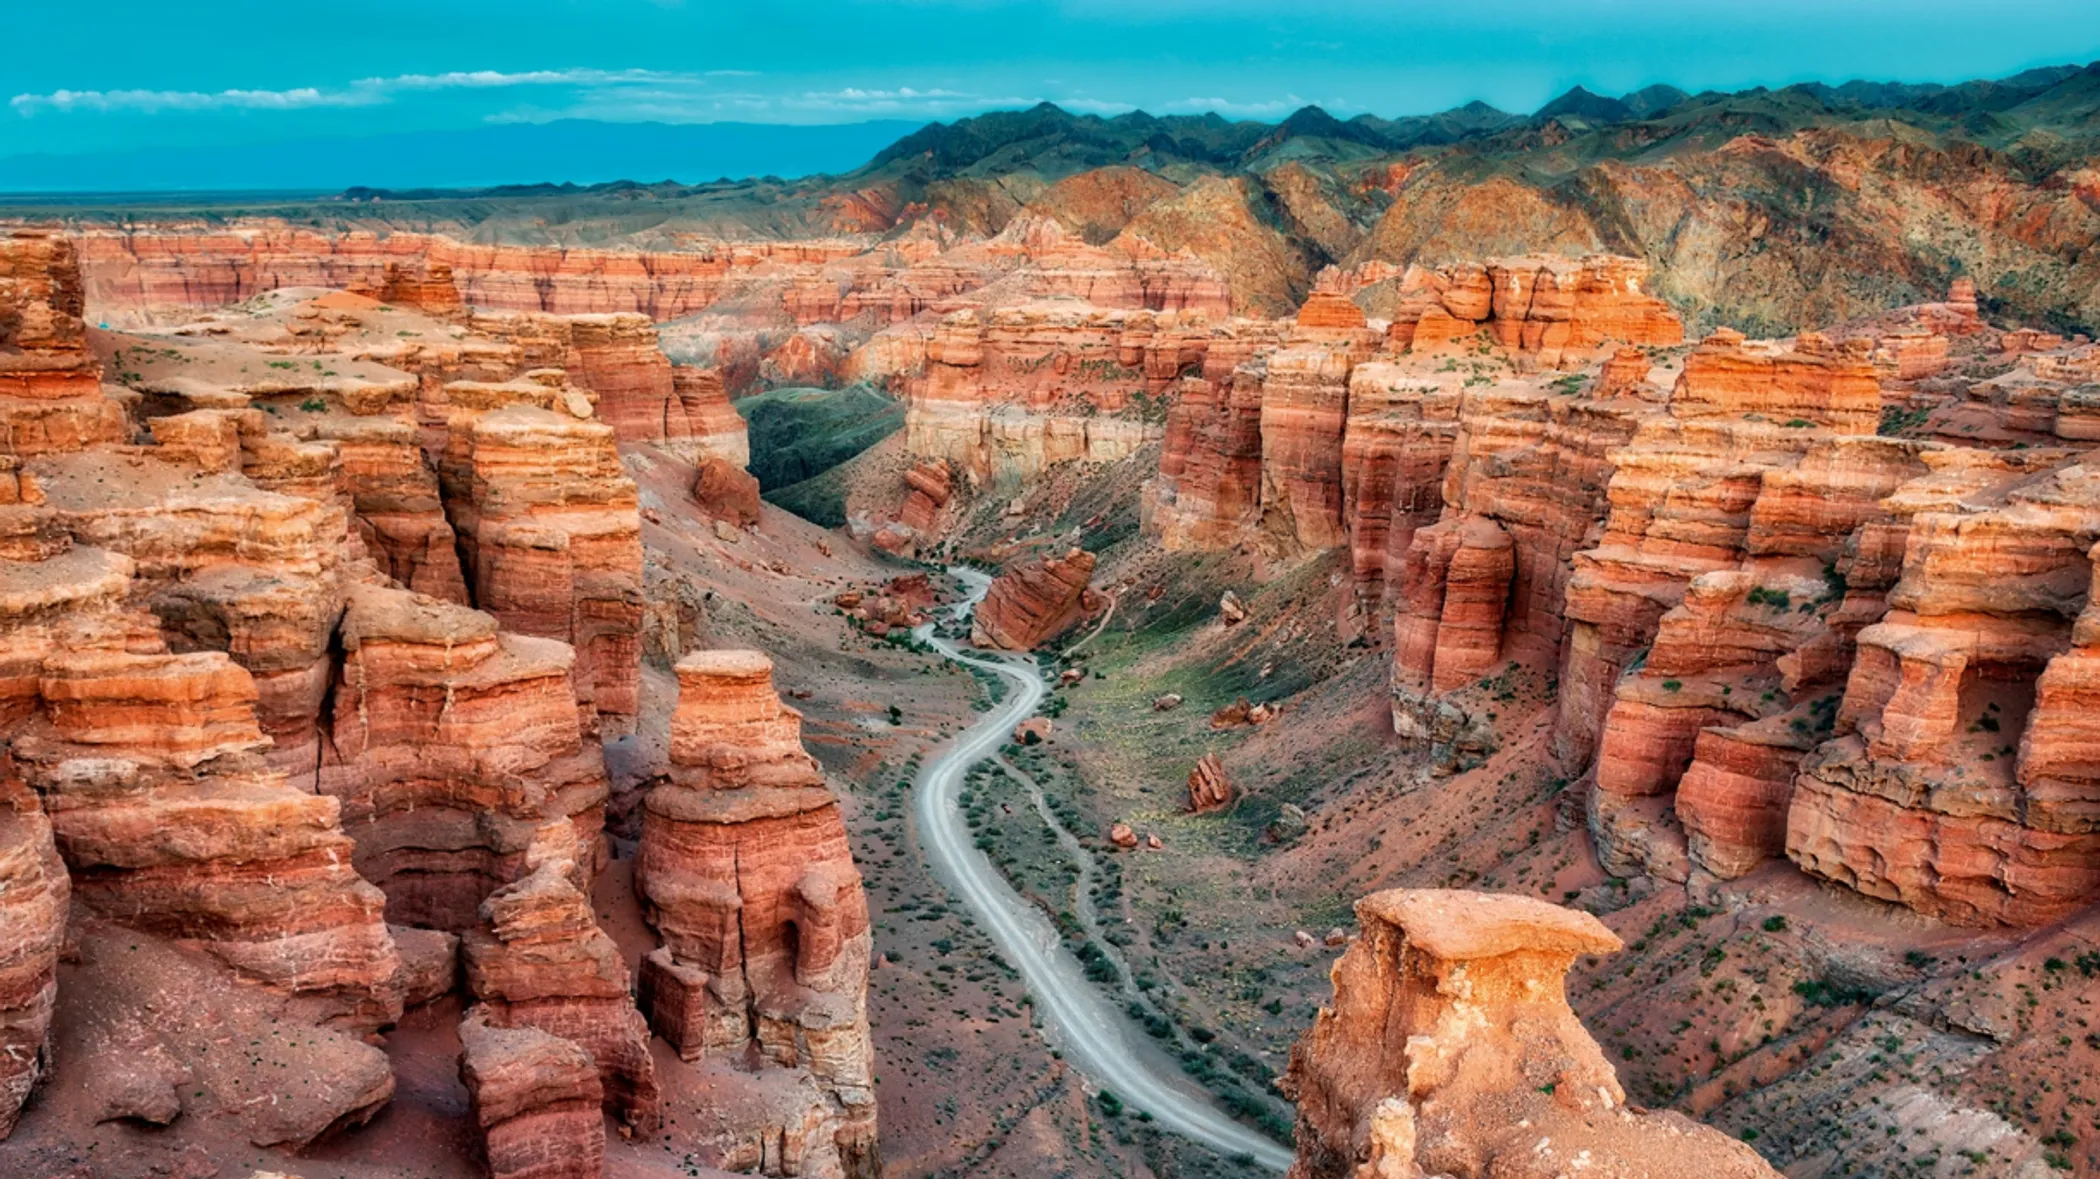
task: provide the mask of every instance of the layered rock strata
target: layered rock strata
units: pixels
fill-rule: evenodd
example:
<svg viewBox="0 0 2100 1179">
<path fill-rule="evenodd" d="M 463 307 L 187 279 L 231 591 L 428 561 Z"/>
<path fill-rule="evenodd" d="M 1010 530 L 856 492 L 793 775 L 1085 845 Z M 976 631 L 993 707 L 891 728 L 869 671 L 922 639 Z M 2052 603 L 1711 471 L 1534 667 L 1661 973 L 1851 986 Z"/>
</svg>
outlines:
<svg viewBox="0 0 2100 1179">
<path fill-rule="evenodd" d="M 491 615 L 398 589 L 353 585 L 340 637 L 343 659 L 334 688 L 330 756 L 319 781 L 322 793 L 338 798 L 357 845 L 354 862 L 360 873 L 386 891 L 388 917 L 399 923 L 461 932 L 475 925 L 477 911 L 491 891 L 526 874 L 525 857 L 542 823 L 559 820 L 572 831 L 578 866 L 587 877 L 597 869 L 608 786 L 600 745 L 585 738 L 573 683 L 574 651 L 564 643 L 502 631 Z"/>
<path fill-rule="evenodd" d="M 629 728 L 638 710 L 642 560 L 636 487 L 621 467 L 612 429 L 570 409 L 559 412 L 519 402 L 484 413 L 460 415 L 452 419 L 444 475 L 448 504 L 462 544 L 475 604 L 518 633 L 562 640 L 575 648 L 577 690 L 612 733 Z"/>
<path fill-rule="evenodd" d="M 605 1171 L 605 1128 L 600 1108 L 602 1092 L 599 1072 L 589 1052 L 569 1040 L 530 1027 L 510 1028 L 490 1023 L 486 1010 L 476 1007 L 460 1025 L 461 1054 L 460 1073 L 490 1179 L 598 1179 Z"/>
<path fill-rule="evenodd" d="M 581 1046 L 596 1064 L 607 1110 L 638 1132 L 654 1130 L 660 1119 L 660 1098 L 646 1025 L 632 998 L 630 974 L 616 944 L 592 919 L 589 901 L 575 880 L 584 875 L 575 861 L 560 855 L 575 848 L 573 833 L 558 828 L 532 849 L 542 858 L 531 873 L 491 894 L 480 906 L 481 925 L 462 936 L 461 951 L 468 993 L 476 1000 L 479 1019 L 491 1028 L 532 1028 Z"/>
<path fill-rule="evenodd" d="M 15 782 L 0 783 L 0 1141 L 11 1134 L 24 1103 L 52 1067 L 49 1033 L 57 996 L 57 969 L 64 938 L 70 881 L 54 844 L 51 826 L 36 798 Z"/>
<path fill-rule="evenodd" d="M 640 967 L 640 1002 L 651 1026 L 687 1060 L 739 1060 L 751 1052 L 769 1068 L 799 1070 L 814 1080 L 818 1104 L 801 1112 L 794 1133 L 804 1175 L 873 1175 L 877 1164 L 871 1049 L 865 999 L 870 950 L 867 905 L 835 799 L 800 739 L 800 717 L 773 690 L 771 660 L 754 651 L 700 651 L 678 662 L 679 702 L 671 723 L 671 775 L 646 798 L 635 880 L 647 918 L 664 942 Z"/>
<path fill-rule="evenodd" d="M 1063 556 L 1039 558 L 1022 564 L 998 576 L 974 612 L 972 642 L 979 646 L 1021 651 L 1033 649 L 1065 632 L 1101 607 L 1101 598 L 1089 586 L 1096 563 L 1094 554 L 1075 548 Z"/>
</svg>

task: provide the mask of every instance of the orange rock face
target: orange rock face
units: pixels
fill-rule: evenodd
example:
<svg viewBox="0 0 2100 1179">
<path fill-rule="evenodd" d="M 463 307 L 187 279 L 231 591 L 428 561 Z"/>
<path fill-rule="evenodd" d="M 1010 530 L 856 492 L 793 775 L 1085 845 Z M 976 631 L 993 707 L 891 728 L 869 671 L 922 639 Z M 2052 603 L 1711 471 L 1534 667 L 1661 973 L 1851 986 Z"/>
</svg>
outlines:
<svg viewBox="0 0 2100 1179">
<path fill-rule="evenodd" d="M 1088 586 L 1097 560 L 1093 554 L 1075 548 L 1060 558 L 1041 558 L 1023 564 L 999 576 L 974 612 L 972 642 L 979 646 L 1015 650 L 1030 650 L 1070 629 L 1099 608 L 1099 599 Z"/>
<path fill-rule="evenodd" d="M 572 1041 L 530 1027 L 508 1028 L 491 1024 L 485 1009 L 472 1008 L 458 1030 L 462 1046 L 460 1072 L 491 1179 L 594 1179 L 604 1172 L 605 1130 L 600 1108 L 602 1091 L 599 1073 L 590 1054 Z"/>
<path fill-rule="evenodd" d="M 14 782 L 0 786 L 0 883 L 0 1141 L 11 1133 L 23 1104 L 52 1065 L 47 1037 L 56 1003 L 58 962 L 64 935 L 70 889 L 68 876 L 53 841 L 51 826 L 35 798 Z"/>
<path fill-rule="evenodd" d="M 98 913 L 152 932 L 192 939 L 245 978 L 315 998 L 345 1027 L 369 1028 L 391 1021 L 401 1007 L 400 959 L 383 920 L 383 896 L 356 874 L 336 801 L 302 792 L 264 765 L 253 677 L 221 653 L 169 654 L 150 618 L 118 608 L 130 564 L 115 554 L 76 548 L 39 564 L 12 563 L 6 571 L 15 612 L 4 621 L 16 667 L 36 666 L 35 694 L 15 697 L 12 749 L 17 770 L 40 796 L 81 901 Z"/>
<path fill-rule="evenodd" d="M 677 407 L 666 406 L 666 423 L 662 435 L 670 447 L 697 459 L 713 456 L 740 470 L 748 466 L 750 456 L 747 426 L 732 404 L 720 372 L 687 365 L 672 366 L 673 389 L 677 400 Z"/>
<path fill-rule="evenodd" d="M 772 684 L 770 659 L 754 651 L 702 651 L 686 656 L 677 666 L 681 695 L 671 723 L 671 779 L 647 796 L 635 878 L 646 915 L 664 941 L 641 965 L 640 1001 L 652 1027 L 687 1060 L 759 1058 L 770 1068 L 801 1070 L 817 1082 L 820 1104 L 803 1112 L 811 1127 L 803 1174 L 861 1174 L 876 1156 L 873 1069 L 865 1000 L 870 951 L 867 905 L 837 806 L 819 768 L 800 743 L 800 715 L 782 703 Z"/>
<path fill-rule="evenodd" d="M 19 230 L 0 239 L 0 416 L 8 428 L 0 452 L 24 456 L 71 451 L 124 441 L 128 430 L 122 408 L 101 396 L 101 369 L 88 349 L 83 315 L 83 294 L 75 246 L 69 239 Z"/>
<path fill-rule="evenodd" d="M 607 1110 L 638 1131 L 647 1133 L 659 1124 L 659 1095 L 646 1025 L 631 999 L 631 977 L 617 946 L 593 921 L 589 901 L 572 878 L 580 873 L 579 864 L 558 856 L 564 844 L 573 846 L 573 836 L 565 832 L 534 846 L 544 856 L 531 873 L 489 895 L 480 908 L 481 925 L 462 936 L 461 951 L 468 992 L 478 1003 L 479 1018 L 490 1027 L 536 1029 L 582 1047 L 596 1064 Z"/>
<path fill-rule="evenodd" d="M 1148 531 L 1155 532 L 1167 551 L 1204 551 L 1231 547 L 1249 536 L 1260 515 L 1262 462 L 1261 392 L 1266 373 L 1266 364 L 1252 363 L 1229 370 L 1220 379 L 1192 378 L 1181 382 L 1168 415 L 1159 476 L 1149 487 L 1144 509 Z"/>
<path fill-rule="evenodd" d="M 1500 346 L 1550 369 L 1585 359 L 1608 343 L 1666 347 L 1682 341 L 1682 323 L 1666 303 L 1642 290 L 1649 267 L 1635 259 L 1595 254 L 1580 260 L 1535 256 L 1489 260 L 1484 264 L 1461 264 L 1434 271 L 1411 268 L 1401 281 L 1401 302 L 1390 333 L 1395 344 L 1424 352 L 1483 332 Z"/>
<path fill-rule="evenodd" d="M 1611 1065 L 1567 1005 L 1563 976 L 1578 955 L 1616 952 L 1621 941 L 1593 917 L 1525 897 L 1440 890 L 1395 890 L 1369 895 L 1355 906 L 1363 931 L 1333 968 L 1334 999 L 1293 1051 L 1283 1087 L 1300 1107 L 1293 1179 L 1460 1174 L 1547 1178 L 1586 1171 L 1618 1175 L 1692 1175 L 1768 1179 L 1778 1174 L 1747 1146 L 1675 1113 L 1642 1113 L 1630 1109 Z"/>
<path fill-rule="evenodd" d="M 595 871 L 608 787 L 599 746 L 584 739 L 573 681 L 574 651 L 564 643 L 501 631 L 491 615 L 395 589 L 353 586 L 340 637 L 345 656 L 335 685 L 329 763 L 321 775 L 321 792 L 338 798 L 357 843 L 355 866 L 386 893 L 388 916 L 397 923 L 456 931 L 474 927 L 478 907 L 492 890 L 526 874 L 525 856 L 541 824 L 555 820 L 571 827 L 584 871 Z"/>
<path fill-rule="evenodd" d="M 474 601 L 510 630 L 564 641 L 576 648 L 576 688 L 614 733 L 630 726 L 638 708 L 641 599 L 641 551 L 636 488 L 621 466 L 610 426 L 528 404 L 514 404 L 484 414 L 455 416 L 442 475 L 467 564 Z"/>
</svg>

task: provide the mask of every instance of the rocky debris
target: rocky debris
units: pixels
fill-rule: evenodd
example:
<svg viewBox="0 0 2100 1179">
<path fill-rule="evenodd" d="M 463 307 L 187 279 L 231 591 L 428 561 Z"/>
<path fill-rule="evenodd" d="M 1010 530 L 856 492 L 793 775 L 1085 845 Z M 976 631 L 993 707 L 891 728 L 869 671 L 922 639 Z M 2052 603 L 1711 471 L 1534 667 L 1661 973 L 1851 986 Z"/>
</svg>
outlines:
<svg viewBox="0 0 2100 1179">
<path fill-rule="evenodd" d="M 1268 703 L 1251 704 L 1245 697 L 1240 697 L 1233 702 L 1214 711 L 1210 719 L 1210 727 L 1216 731 L 1238 727 L 1255 726 L 1265 723 L 1277 714 L 1276 707 Z"/>
<path fill-rule="evenodd" d="M 1048 717 L 1033 717 L 1016 725 L 1011 734 L 1013 743 L 1022 746 L 1033 746 L 1047 742 L 1052 735 L 1053 723 Z"/>
<path fill-rule="evenodd" d="M 497 1029 L 533 1028 L 576 1044 L 588 1052 L 599 1070 L 606 1109 L 638 1132 L 649 1132 L 659 1123 L 659 1095 L 646 1024 L 632 1002 L 630 972 L 612 940 L 593 920 L 588 899 L 577 885 L 578 866 L 560 853 L 573 850 L 574 835 L 556 826 L 531 849 L 540 860 L 531 873 L 491 894 L 480 906 L 481 926 L 464 934 L 461 947 L 467 985 L 481 1023 Z"/>
<path fill-rule="evenodd" d="M 1088 585 L 1096 564 L 1095 554 L 1074 548 L 1061 557 L 1042 558 L 1024 563 L 998 576 L 974 613 L 972 642 L 978 646 L 1018 651 L 1030 650 L 1066 632 L 1103 607 L 1101 597 Z"/>
<path fill-rule="evenodd" d="M 530 1027 L 509 1028 L 489 1023 L 485 1009 L 472 1008 L 458 1028 L 462 1047 L 460 1070 L 491 1179 L 597 1179 L 604 1171 L 605 1140 L 600 1073 L 589 1053 L 570 1040 Z"/>
<path fill-rule="evenodd" d="M 0 783 L 0 1141 L 11 1133 L 22 1106 L 52 1066 L 48 1034 L 57 999 L 58 961 L 64 938 L 70 883 L 52 838 L 52 830 L 35 797 L 15 783 Z"/>
<path fill-rule="evenodd" d="M 1578 955 L 1615 953 L 1621 941 L 1592 916 L 1525 897 L 1443 890 L 1398 890 L 1371 894 L 1355 906 L 1363 931 L 1333 968 L 1334 1000 L 1293 1050 L 1283 1088 L 1299 1105 L 1298 1152 L 1291 1179 L 1462 1174 L 1550 1177 L 1594 1169 L 1600 1175 L 1777 1177 L 1777 1173 L 1748 1146 L 1673 1112 L 1644 1113 L 1629 1107 L 1611 1064 L 1568 1007 L 1563 976 Z"/>
<path fill-rule="evenodd" d="M 679 700 L 671 721 L 669 779 L 646 796 L 635 882 L 646 916 L 665 943 L 642 960 L 639 1002 L 652 1028 L 688 1060 L 741 1060 L 751 1052 L 769 1068 L 796 1070 L 813 1079 L 816 1103 L 799 1116 L 831 1132 L 810 1134 L 816 1156 L 803 1161 L 803 1174 L 857 1174 L 876 1157 L 872 1054 L 865 997 L 870 951 L 867 905 L 835 799 L 800 739 L 800 714 L 783 704 L 773 687 L 771 659 L 756 651 L 699 651 L 678 662 Z"/>
<path fill-rule="evenodd" d="M 1221 597 L 1218 604 L 1219 616 L 1225 625 L 1230 626 L 1244 621 L 1247 617 L 1247 610 L 1235 592 L 1228 590 Z"/>
<path fill-rule="evenodd" d="M 599 847 L 609 789 L 600 746 L 584 737 L 573 679 L 574 651 L 562 642 L 504 632 L 490 614 L 400 590 L 360 585 L 349 590 L 328 760 L 320 777 L 321 793 L 341 800 L 346 829 L 356 841 L 354 865 L 385 892 L 390 920 L 458 932 L 474 927 L 484 897 L 526 873 L 525 856 L 541 824 L 556 819 L 572 827 L 582 871 L 593 874 L 603 857 Z"/>
<path fill-rule="evenodd" d="M 919 462 L 905 473 L 906 497 L 898 512 L 896 523 L 919 537 L 933 535 L 939 530 L 945 510 L 955 494 L 950 465 L 944 461 Z"/>
<path fill-rule="evenodd" d="M 1228 777 L 1217 755 L 1207 754 L 1197 762 L 1187 778 L 1189 808 L 1192 813 L 1201 813 L 1229 806 L 1236 797 L 1236 789 Z"/>
<path fill-rule="evenodd" d="M 1157 697 L 1153 701 L 1152 706 L 1154 711 L 1171 711 L 1179 708 L 1185 700 L 1179 693 L 1168 693 Z"/>
<path fill-rule="evenodd" d="M 1139 845 L 1139 837 L 1136 831 L 1125 823 L 1117 822 L 1111 825 L 1108 835 L 1109 841 L 1115 848 L 1132 849 Z"/>
<path fill-rule="evenodd" d="M 1148 832 L 1144 837 L 1144 844 L 1147 849 L 1152 850 L 1161 850 L 1164 846 L 1163 842 L 1157 834 Z"/>
<path fill-rule="evenodd" d="M 759 480 L 742 468 L 714 455 L 707 455 L 700 460 L 692 491 L 693 498 L 703 512 L 714 519 L 740 527 L 756 525 L 761 517 Z"/>
</svg>

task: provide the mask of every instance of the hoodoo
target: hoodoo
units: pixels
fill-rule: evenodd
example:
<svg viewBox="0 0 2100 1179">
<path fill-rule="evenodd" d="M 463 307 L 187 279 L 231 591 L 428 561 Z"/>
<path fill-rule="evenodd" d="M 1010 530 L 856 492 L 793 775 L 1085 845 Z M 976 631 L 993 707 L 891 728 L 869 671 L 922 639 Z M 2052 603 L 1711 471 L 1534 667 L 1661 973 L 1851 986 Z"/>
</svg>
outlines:
<svg viewBox="0 0 2100 1179">
<path fill-rule="evenodd" d="M 1293 1052 L 1284 1085 L 1299 1103 L 1298 1152 L 1290 1179 L 1341 1179 L 1358 1176 L 1558 1176 L 1587 1173 L 1643 1179 L 1695 1174 L 1723 1179 L 1776 1179 L 1777 1173 L 1749 1147 L 1675 1113 L 1644 1113 L 1629 1107 L 1613 1069 L 1566 1002 L 1563 976 L 1577 956 L 1617 952 L 1622 942 L 1592 916 L 1523 897 L 1445 890 L 1393 890 L 1368 896 L 1355 905 L 1362 932 L 1333 967 L 1334 998 Z"/>
<path fill-rule="evenodd" d="M 814 1079 L 812 1107 L 779 1112 L 784 1121 L 767 1133 L 785 1135 L 800 1175 L 865 1178 L 879 1172 L 866 987 L 871 958 L 868 907 L 835 799 L 814 759 L 801 747 L 801 715 L 783 703 L 772 685 L 772 662 L 758 651 L 696 651 L 677 663 L 679 694 L 670 732 L 671 775 L 646 798 L 635 880 L 649 919 L 664 943 L 641 964 L 640 1001 L 652 1027 L 687 1061 L 739 1062 L 752 1052 L 765 1068 L 791 1070 Z"/>
</svg>

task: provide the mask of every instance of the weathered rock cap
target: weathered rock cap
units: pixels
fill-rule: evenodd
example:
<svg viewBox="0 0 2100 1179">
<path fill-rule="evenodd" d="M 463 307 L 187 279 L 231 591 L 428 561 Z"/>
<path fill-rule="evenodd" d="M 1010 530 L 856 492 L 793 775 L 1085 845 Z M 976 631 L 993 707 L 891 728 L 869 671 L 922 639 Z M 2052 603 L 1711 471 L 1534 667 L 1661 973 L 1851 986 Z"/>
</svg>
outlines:
<svg viewBox="0 0 2100 1179">
<path fill-rule="evenodd" d="M 774 666 L 770 657 L 759 650 L 697 650 L 681 658 L 674 669 L 682 679 L 688 677 L 728 680 L 769 680 Z"/>
<path fill-rule="evenodd" d="M 1623 941 L 1593 915 L 1524 896 L 1441 889 L 1391 889 L 1372 894 L 1358 901 L 1354 909 L 1362 922 L 1381 921 L 1400 929 L 1412 945 L 1435 957 L 1451 961 L 1480 960 L 1526 951 L 1575 955 L 1615 953 L 1623 948 Z"/>
</svg>

